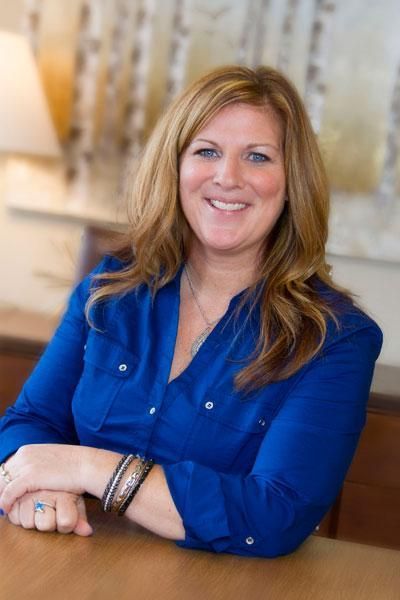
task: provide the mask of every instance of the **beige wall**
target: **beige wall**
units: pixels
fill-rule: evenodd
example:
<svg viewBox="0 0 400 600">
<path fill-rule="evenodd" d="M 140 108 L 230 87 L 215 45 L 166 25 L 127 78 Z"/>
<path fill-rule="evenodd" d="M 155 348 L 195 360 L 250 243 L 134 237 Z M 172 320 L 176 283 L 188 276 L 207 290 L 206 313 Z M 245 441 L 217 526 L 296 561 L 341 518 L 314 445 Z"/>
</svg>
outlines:
<svg viewBox="0 0 400 600">
<path fill-rule="evenodd" d="M 0 162 L 0 308 L 11 306 L 48 313 L 59 312 L 62 308 L 74 275 L 74 271 L 81 230 L 81 225 L 63 222 L 39 216 L 30 216 L 15 212 L 5 206 L 4 200 L 5 170 L 5 162 L 3 158 Z"/>
<path fill-rule="evenodd" d="M 395 366 L 400 366 L 400 319 L 399 315 L 400 293 L 400 264 L 336 256 L 329 256 L 329 260 L 332 265 L 335 278 L 337 282 L 348 288 L 354 293 L 358 295 L 358 301 L 378 323 L 384 332 L 384 344 L 379 363 Z"/>
<path fill-rule="evenodd" d="M 1 18 L 1 22 L 0 22 L 2 30 L 15 31 L 15 32 L 19 31 L 21 24 L 21 17 L 24 4 L 24 0 L 4 0 L 1 3 L 1 9 L 0 14 Z"/>
</svg>

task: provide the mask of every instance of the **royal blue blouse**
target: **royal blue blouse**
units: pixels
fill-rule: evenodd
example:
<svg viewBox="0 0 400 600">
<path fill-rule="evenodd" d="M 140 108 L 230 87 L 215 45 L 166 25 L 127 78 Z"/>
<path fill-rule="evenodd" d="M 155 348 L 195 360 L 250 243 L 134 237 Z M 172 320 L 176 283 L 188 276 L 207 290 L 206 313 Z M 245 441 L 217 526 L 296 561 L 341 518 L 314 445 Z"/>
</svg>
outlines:
<svg viewBox="0 0 400 600">
<path fill-rule="evenodd" d="M 152 458 L 163 467 L 172 498 L 183 520 L 186 536 L 181 546 L 253 556 L 275 556 L 293 551 L 315 528 L 337 495 L 355 450 L 365 420 L 366 406 L 374 365 L 382 344 L 381 332 L 375 323 L 359 310 L 347 304 L 340 317 L 340 329 L 329 323 L 327 338 L 319 355 L 290 378 L 246 395 L 234 389 L 232 379 L 254 347 L 259 324 L 257 310 L 249 318 L 245 308 L 234 318 L 241 294 L 232 299 L 228 310 L 184 372 L 168 384 L 177 330 L 180 298 L 180 270 L 175 279 L 160 290 L 153 301 L 145 285 L 124 296 L 98 304 L 92 315 L 97 328 L 89 327 L 83 314 L 92 278 L 86 277 L 72 294 L 67 311 L 50 343 L 15 403 L 0 421 L 0 462 L 24 444 L 39 443 L 80 444 L 125 453 L 137 453 Z M 108 256 L 94 272 L 119 270 L 122 264 Z"/>
</svg>

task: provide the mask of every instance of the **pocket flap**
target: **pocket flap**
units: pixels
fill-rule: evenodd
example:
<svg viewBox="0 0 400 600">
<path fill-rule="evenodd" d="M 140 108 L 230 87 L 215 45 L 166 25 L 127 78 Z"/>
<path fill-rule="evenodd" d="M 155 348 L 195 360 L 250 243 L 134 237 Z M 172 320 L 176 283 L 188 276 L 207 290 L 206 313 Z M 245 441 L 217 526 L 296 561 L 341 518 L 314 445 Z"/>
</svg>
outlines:
<svg viewBox="0 0 400 600">
<path fill-rule="evenodd" d="M 127 350 L 122 346 L 102 333 L 94 330 L 90 331 L 85 349 L 84 361 L 115 376 L 124 378 L 129 376 L 138 361 L 137 357 Z"/>
<path fill-rule="evenodd" d="M 265 402 L 252 400 L 245 403 L 239 401 L 238 397 L 234 394 L 227 396 L 220 392 L 216 391 L 209 392 L 199 408 L 200 414 L 238 431 L 253 433 L 261 433 L 267 430 L 272 418 L 272 407 Z"/>
</svg>

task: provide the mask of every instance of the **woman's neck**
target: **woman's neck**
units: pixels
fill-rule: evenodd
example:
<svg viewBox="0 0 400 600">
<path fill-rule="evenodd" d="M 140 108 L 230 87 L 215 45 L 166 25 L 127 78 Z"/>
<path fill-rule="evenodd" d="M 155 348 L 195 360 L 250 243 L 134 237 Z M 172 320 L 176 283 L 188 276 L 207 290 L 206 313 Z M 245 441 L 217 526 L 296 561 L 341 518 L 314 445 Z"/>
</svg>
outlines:
<svg viewBox="0 0 400 600">
<path fill-rule="evenodd" d="M 202 251 L 193 246 L 186 261 L 191 277 L 196 288 L 200 292 L 214 292 L 225 297 L 232 297 L 251 285 L 254 281 L 256 277 L 256 272 L 257 259 L 254 255 L 250 256 L 246 254 L 242 253 L 236 256 L 228 255 L 221 253 L 217 253 Z"/>
</svg>

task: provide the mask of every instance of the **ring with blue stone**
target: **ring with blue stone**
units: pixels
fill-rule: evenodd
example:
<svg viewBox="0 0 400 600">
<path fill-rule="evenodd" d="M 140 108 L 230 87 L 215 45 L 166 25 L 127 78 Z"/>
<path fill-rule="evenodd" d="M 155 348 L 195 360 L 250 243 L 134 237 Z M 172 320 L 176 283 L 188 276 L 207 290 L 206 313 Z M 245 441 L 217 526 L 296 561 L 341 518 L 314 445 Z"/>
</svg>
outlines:
<svg viewBox="0 0 400 600">
<path fill-rule="evenodd" d="M 34 512 L 37 513 L 44 513 L 46 507 L 53 508 L 51 509 L 56 510 L 55 506 L 46 502 L 38 500 L 34 500 Z"/>
</svg>

